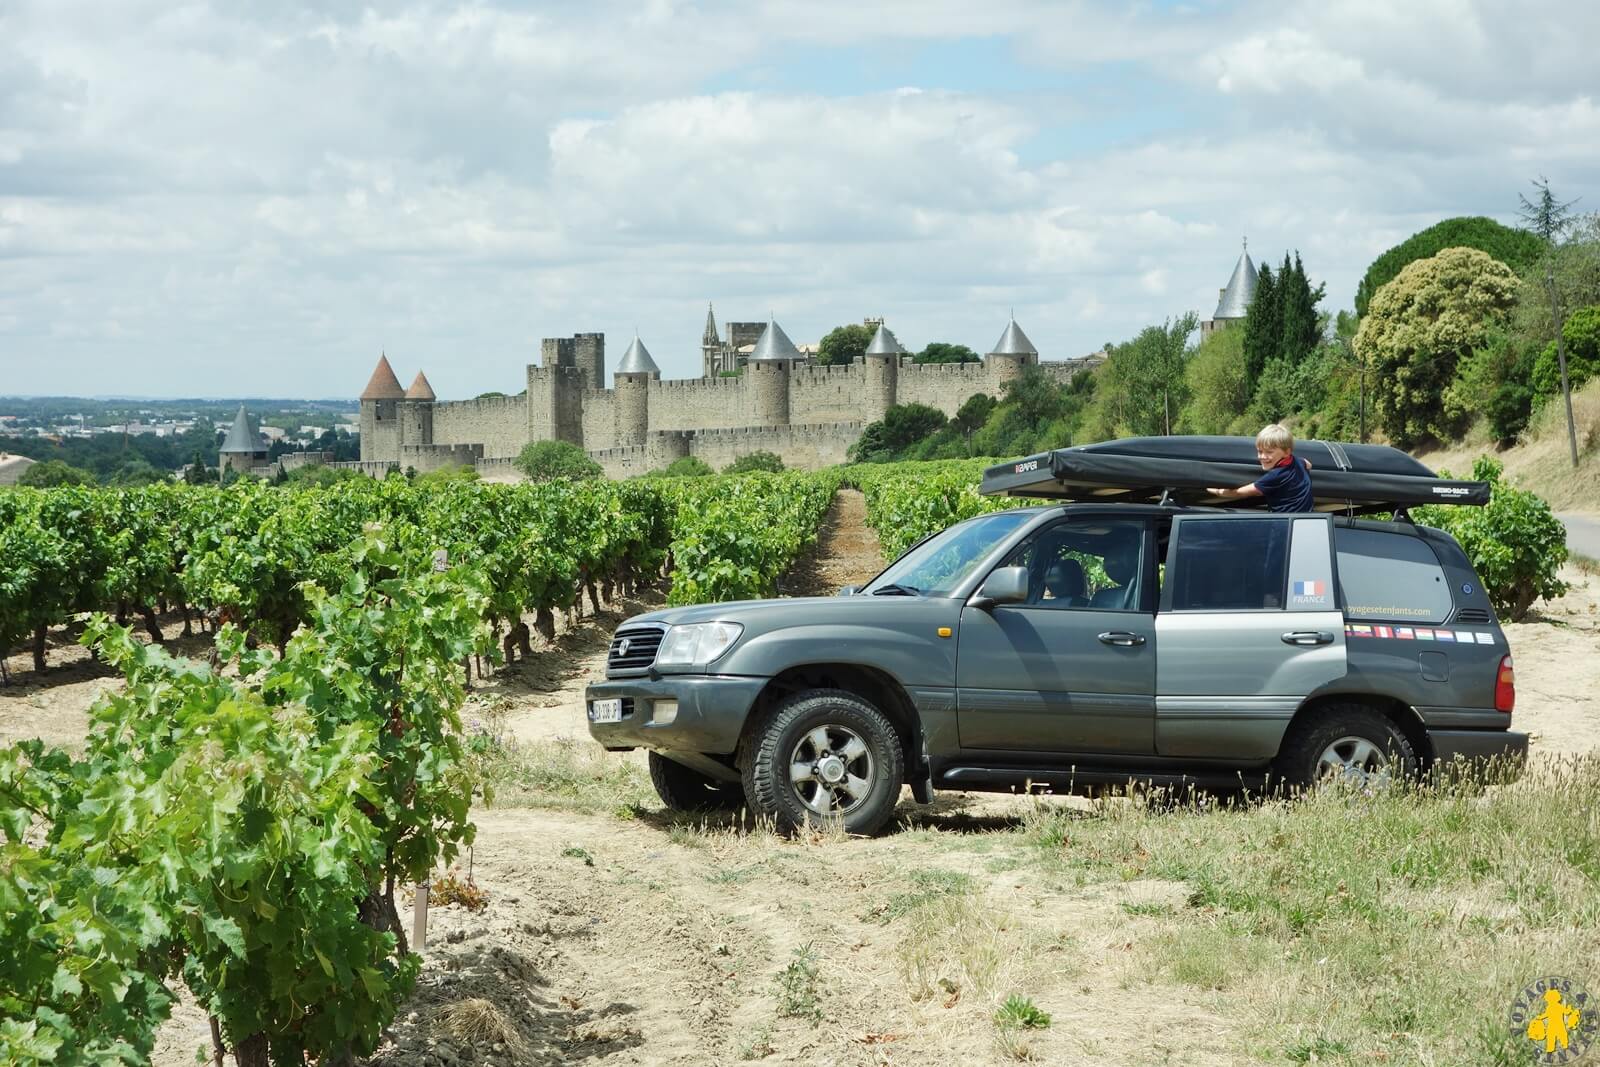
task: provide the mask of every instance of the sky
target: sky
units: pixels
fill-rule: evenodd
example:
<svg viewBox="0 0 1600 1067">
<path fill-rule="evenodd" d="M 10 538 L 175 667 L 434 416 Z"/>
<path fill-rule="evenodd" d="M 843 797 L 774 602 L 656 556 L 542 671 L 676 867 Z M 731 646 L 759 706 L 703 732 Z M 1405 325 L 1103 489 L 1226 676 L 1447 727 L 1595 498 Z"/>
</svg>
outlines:
<svg viewBox="0 0 1600 1067">
<path fill-rule="evenodd" d="M 1080 356 L 1191 309 L 1208 318 L 1247 238 L 1252 259 L 1274 263 L 1294 249 L 1327 289 L 1325 312 L 1351 307 L 1356 283 L 1375 255 L 1442 217 L 1483 214 L 1514 223 L 1518 197 L 1538 175 L 1581 209 L 1600 210 L 1600 107 L 1592 48 L 1600 33 L 1600 4 L 1394 0 L 1143 3 L 1006 0 L 546 0 L 542 3 L 249 3 L 244 0 L 0 0 L 0 394 L 356 397 L 384 352 L 405 384 L 424 369 L 442 400 L 519 389 L 544 337 L 604 331 L 610 367 L 637 331 L 668 378 L 697 376 L 707 302 L 722 321 L 775 318 L 796 342 L 814 342 L 835 325 L 883 316 L 908 349 L 943 340 L 988 351 L 1013 313 L 1047 360 Z"/>
</svg>

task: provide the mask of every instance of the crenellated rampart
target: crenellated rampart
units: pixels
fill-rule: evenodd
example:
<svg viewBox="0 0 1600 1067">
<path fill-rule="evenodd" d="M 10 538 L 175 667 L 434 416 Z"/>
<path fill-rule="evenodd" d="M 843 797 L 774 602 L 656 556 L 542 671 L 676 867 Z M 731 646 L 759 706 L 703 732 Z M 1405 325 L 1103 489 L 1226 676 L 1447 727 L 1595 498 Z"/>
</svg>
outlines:
<svg viewBox="0 0 1600 1067">
<path fill-rule="evenodd" d="M 518 395 L 436 403 L 434 407 L 432 445 L 480 445 L 483 455 L 490 457 L 515 457 L 528 441 L 528 397 Z"/>
</svg>

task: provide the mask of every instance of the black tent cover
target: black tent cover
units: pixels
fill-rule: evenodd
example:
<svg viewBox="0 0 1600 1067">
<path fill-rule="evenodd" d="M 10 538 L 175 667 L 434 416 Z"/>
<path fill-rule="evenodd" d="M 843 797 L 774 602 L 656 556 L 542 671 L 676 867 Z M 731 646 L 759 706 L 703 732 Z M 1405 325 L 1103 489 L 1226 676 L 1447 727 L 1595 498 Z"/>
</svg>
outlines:
<svg viewBox="0 0 1600 1067">
<path fill-rule="evenodd" d="M 1052 450 L 986 469 L 979 493 L 1093 502 L 1158 502 L 1164 498 L 1174 504 L 1236 504 L 1238 500 L 1223 501 L 1205 492 L 1209 486 L 1239 487 L 1262 475 L 1252 437 L 1174 436 L 1131 438 Z M 1424 504 L 1486 505 L 1491 492 L 1487 482 L 1444 480 L 1411 456 L 1389 446 L 1304 440 L 1295 442 L 1294 455 L 1310 462 L 1316 510 L 1358 513 L 1384 512 Z M 1261 507 L 1260 498 L 1245 498 L 1244 506 Z"/>
</svg>

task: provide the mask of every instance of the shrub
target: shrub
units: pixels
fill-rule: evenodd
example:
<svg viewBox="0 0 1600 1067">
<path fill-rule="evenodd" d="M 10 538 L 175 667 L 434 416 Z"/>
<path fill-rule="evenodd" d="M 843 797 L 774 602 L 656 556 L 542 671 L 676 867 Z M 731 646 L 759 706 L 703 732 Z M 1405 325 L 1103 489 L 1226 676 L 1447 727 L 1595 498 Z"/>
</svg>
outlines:
<svg viewBox="0 0 1600 1067">
<path fill-rule="evenodd" d="M 685 456 L 676 460 L 661 471 L 661 475 L 665 477 L 700 477 L 714 475 L 714 471 L 705 461 L 693 456 Z"/>
<path fill-rule="evenodd" d="M 516 461 L 516 467 L 532 481 L 539 482 L 561 479 L 577 480 L 601 477 L 603 469 L 578 446 L 565 441 L 540 441 L 531 443 L 523 448 Z"/>
<path fill-rule="evenodd" d="M 1570 388 L 1576 389 L 1600 372 L 1600 305 L 1580 309 L 1568 317 L 1562 329 Z M 1555 341 L 1550 341 L 1541 352 L 1534 363 L 1531 377 L 1534 393 L 1546 396 L 1559 394 L 1561 390 L 1559 359 Z"/>
<path fill-rule="evenodd" d="M 97 484 L 94 475 L 87 471 L 72 466 L 61 460 L 46 460 L 28 468 L 18 479 L 18 485 L 37 488 L 49 488 L 63 486 L 85 486 Z"/>
<path fill-rule="evenodd" d="M 754 472 L 765 472 L 776 473 L 784 470 L 783 459 L 773 452 L 762 450 L 738 457 L 724 469 L 724 473 L 735 474 Z"/>
<path fill-rule="evenodd" d="M 1503 480 L 1503 465 L 1486 455 L 1475 462 L 1472 477 L 1492 484 L 1491 502 L 1483 508 L 1432 506 L 1415 509 L 1416 521 L 1450 532 L 1464 548 L 1498 613 L 1510 622 L 1524 619 L 1535 600 L 1561 596 L 1569 586 L 1557 576 L 1560 567 L 1568 557 L 1564 525 L 1553 515 L 1549 504 L 1532 492 L 1516 488 Z"/>
</svg>

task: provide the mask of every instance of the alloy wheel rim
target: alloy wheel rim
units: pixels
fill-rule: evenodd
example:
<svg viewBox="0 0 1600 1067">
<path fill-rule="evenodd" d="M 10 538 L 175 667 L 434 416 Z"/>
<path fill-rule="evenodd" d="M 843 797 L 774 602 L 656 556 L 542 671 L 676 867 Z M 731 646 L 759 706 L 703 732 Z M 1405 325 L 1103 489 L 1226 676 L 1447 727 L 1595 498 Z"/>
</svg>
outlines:
<svg viewBox="0 0 1600 1067">
<path fill-rule="evenodd" d="M 1337 739 L 1325 747 L 1318 759 L 1316 769 L 1316 780 L 1323 782 L 1339 782 L 1361 787 L 1387 782 L 1392 775 L 1389 756 L 1382 747 L 1367 738 L 1351 735 Z"/>
<path fill-rule="evenodd" d="M 825 817 L 848 815 L 862 805 L 870 794 L 875 777 L 875 763 L 871 750 L 859 733 L 847 726 L 832 723 L 818 726 L 807 732 L 794 746 L 789 761 L 790 787 L 797 800 L 810 812 Z"/>
</svg>

